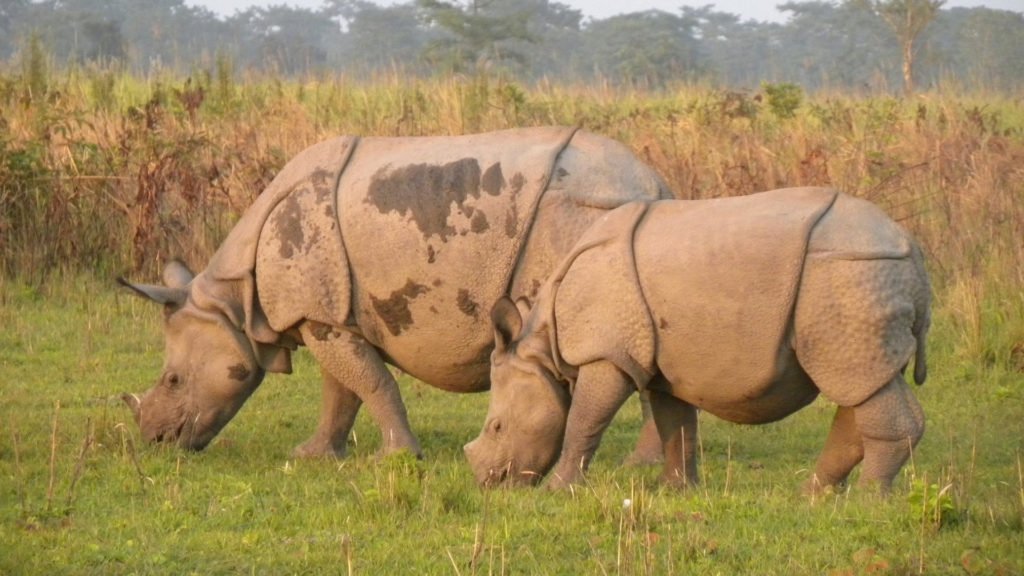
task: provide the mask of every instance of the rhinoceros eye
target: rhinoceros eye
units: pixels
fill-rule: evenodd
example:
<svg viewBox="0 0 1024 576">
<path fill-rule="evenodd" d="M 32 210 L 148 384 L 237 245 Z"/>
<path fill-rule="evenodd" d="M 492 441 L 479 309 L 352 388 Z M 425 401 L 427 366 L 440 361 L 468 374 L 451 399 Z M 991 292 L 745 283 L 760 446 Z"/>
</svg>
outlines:
<svg viewBox="0 0 1024 576">
<path fill-rule="evenodd" d="M 165 376 L 165 380 L 171 388 L 176 387 L 180 385 L 181 379 L 178 374 L 171 372 Z"/>
<path fill-rule="evenodd" d="M 498 419 L 494 419 L 490 422 L 489 426 L 491 433 L 497 435 L 502 431 L 502 422 Z"/>
</svg>

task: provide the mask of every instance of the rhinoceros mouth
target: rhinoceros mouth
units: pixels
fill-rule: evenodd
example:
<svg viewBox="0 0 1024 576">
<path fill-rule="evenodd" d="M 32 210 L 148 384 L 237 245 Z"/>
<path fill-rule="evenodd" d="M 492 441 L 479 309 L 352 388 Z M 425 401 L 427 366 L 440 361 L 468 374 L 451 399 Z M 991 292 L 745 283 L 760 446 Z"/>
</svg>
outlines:
<svg viewBox="0 0 1024 576">
<path fill-rule="evenodd" d="M 526 486 L 537 485 L 544 475 L 533 470 L 521 470 L 515 469 L 513 462 L 509 461 L 504 467 L 489 468 L 485 477 L 481 483 L 484 488 L 492 488 L 504 485 L 507 486 Z"/>
<path fill-rule="evenodd" d="M 157 443 L 173 443 L 182 448 L 195 451 L 200 451 L 210 442 L 198 433 L 199 419 L 199 414 L 192 415 L 186 414 L 179 419 L 176 424 L 172 424 L 163 428 L 153 435 L 151 441 Z"/>
<path fill-rule="evenodd" d="M 488 488 L 495 487 L 504 483 L 509 478 L 511 466 L 511 462 L 500 468 L 489 468 L 483 482 L 483 486 Z"/>
<path fill-rule="evenodd" d="M 153 440 L 158 443 L 169 442 L 173 442 L 181 438 L 187 422 L 187 418 L 176 426 L 163 431 L 158 432 L 154 437 Z"/>
</svg>

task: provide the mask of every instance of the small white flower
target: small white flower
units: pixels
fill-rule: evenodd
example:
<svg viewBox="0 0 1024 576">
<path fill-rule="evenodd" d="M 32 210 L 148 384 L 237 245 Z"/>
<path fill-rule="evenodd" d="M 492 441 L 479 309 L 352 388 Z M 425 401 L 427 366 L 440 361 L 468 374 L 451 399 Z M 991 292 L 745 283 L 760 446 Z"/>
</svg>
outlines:
<svg viewBox="0 0 1024 576">
<path fill-rule="evenodd" d="M 623 500 L 623 509 L 630 509 L 632 505 L 632 500 L 628 498 L 627 498 Z"/>
</svg>

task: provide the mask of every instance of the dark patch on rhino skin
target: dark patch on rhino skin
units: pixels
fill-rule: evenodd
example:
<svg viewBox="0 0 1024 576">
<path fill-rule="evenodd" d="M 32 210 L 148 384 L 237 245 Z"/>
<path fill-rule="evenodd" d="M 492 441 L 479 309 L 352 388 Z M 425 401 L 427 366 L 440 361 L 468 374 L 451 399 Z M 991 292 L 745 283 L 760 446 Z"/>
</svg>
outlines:
<svg viewBox="0 0 1024 576">
<path fill-rule="evenodd" d="M 408 213 L 426 238 L 437 234 L 444 242 L 455 233 L 455 228 L 447 223 L 454 203 L 465 214 L 465 201 L 470 197 L 479 198 L 481 193 L 481 172 L 478 161 L 473 158 L 465 158 L 443 165 L 418 164 L 403 166 L 389 172 L 387 167 L 381 169 L 373 177 L 368 190 L 366 202 L 376 206 L 381 213 L 395 212 L 404 217 Z"/>
<path fill-rule="evenodd" d="M 570 175 L 570 173 L 562 167 L 558 167 L 555 173 L 555 177 L 556 181 L 560 181 L 566 177 Z"/>
<path fill-rule="evenodd" d="M 281 203 L 281 207 L 274 211 L 273 227 L 277 234 L 277 238 L 280 244 L 279 249 L 279 255 L 286 260 L 292 258 L 296 252 L 302 248 L 304 243 L 304 232 L 301 224 L 302 212 L 297 197 L 290 195 Z"/>
<path fill-rule="evenodd" d="M 667 329 L 669 327 L 669 323 L 663 318 L 662 317 L 659 321 L 659 328 L 663 330 Z"/>
<path fill-rule="evenodd" d="M 411 311 L 409 307 L 409 301 L 429 291 L 428 288 L 409 279 L 401 289 L 393 291 L 387 299 L 379 299 L 371 295 L 372 304 L 378 316 L 384 323 L 392 335 L 396 336 L 411 325 L 413 321 Z"/>
<path fill-rule="evenodd" d="M 310 180 L 317 188 L 331 185 L 330 180 L 334 173 L 322 168 L 318 168 L 310 174 Z"/>
<path fill-rule="evenodd" d="M 482 177 L 481 187 L 484 191 L 493 196 L 499 195 L 505 184 L 505 182 L 500 163 L 495 163 L 489 167 L 484 173 Z"/>
<path fill-rule="evenodd" d="M 460 311 L 466 315 L 475 318 L 479 318 L 479 304 L 473 300 L 468 290 L 464 289 L 459 289 L 457 297 L 457 305 Z"/>
<path fill-rule="evenodd" d="M 428 257 L 428 263 L 434 263 L 436 259 L 436 251 L 432 245 L 428 245 L 427 253 Z"/>
<path fill-rule="evenodd" d="M 307 254 L 311 251 L 312 247 L 316 245 L 322 241 L 323 233 L 319 227 L 314 227 L 311 234 L 308 238 L 304 245 L 304 250 Z"/>
<path fill-rule="evenodd" d="M 236 364 L 228 368 L 229 376 L 233 380 L 245 382 L 251 374 L 250 370 L 244 364 Z"/>
<path fill-rule="evenodd" d="M 505 221 L 505 232 L 508 238 L 515 239 L 517 234 L 519 221 L 518 206 L 517 201 L 519 193 L 526 184 L 526 178 L 520 173 L 516 173 L 511 180 L 511 195 Z"/>
<path fill-rule="evenodd" d="M 513 200 L 510 205 L 506 214 L 505 225 L 505 232 L 508 238 L 512 239 L 516 238 L 518 225 L 518 207 Z"/>
<path fill-rule="evenodd" d="M 316 193 L 318 202 L 324 202 L 329 198 L 332 192 L 334 175 L 332 172 L 322 169 L 317 169 L 310 174 L 309 180 L 312 184 Z"/>
<path fill-rule="evenodd" d="M 542 285 L 541 281 L 537 279 L 533 279 L 529 293 L 531 301 L 535 299 Z"/>
<path fill-rule="evenodd" d="M 437 278 L 432 281 L 432 285 L 436 288 L 442 286 L 444 282 L 439 278 Z"/>
<path fill-rule="evenodd" d="M 526 180 L 525 176 L 521 173 L 516 173 L 513 177 L 511 181 L 512 191 L 514 194 L 518 194 L 526 184 Z"/>
<path fill-rule="evenodd" d="M 433 305 L 429 307 L 429 309 L 432 313 L 437 314 L 439 313 L 435 306 L 434 307 Z"/>
<path fill-rule="evenodd" d="M 471 220 L 471 231 L 474 233 L 482 233 L 490 228 L 489 223 L 483 211 L 477 211 Z"/>
</svg>

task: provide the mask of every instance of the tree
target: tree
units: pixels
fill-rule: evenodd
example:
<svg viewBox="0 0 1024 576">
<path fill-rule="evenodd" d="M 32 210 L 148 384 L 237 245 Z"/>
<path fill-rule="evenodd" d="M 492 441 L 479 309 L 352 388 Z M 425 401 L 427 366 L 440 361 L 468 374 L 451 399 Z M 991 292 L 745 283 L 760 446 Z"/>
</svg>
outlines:
<svg viewBox="0 0 1024 576">
<path fill-rule="evenodd" d="M 258 59 L 250 63 L 286 74 L 307 73 L 323 66 L 326 62 L 326 52 L 324 46 L 328 39 L 339 32 L 337 24 L 315 12 L 301 8 L 294 8 L 283 5 L 273 5 L 266 8 L 250 8 L 229 19 L 228 23 L 242 28 L 247 36 L 252 54 Z"/>
<path fill-rule="evenodd" d="M 779 52 L 783 44 L 779 39 L 783 25 L 774 23 L 763 23 L 750 20 L 742 21 L 738 15 L 713 10 L 712 6 L 708 5 L 696 8 L 685 6 L 681 8 L 683 16 L 697 22 L 696 31 L 710 76 L 717 83 L 735 87 L 755 87 L 765 81 L 774 82 L 778 80 L 787 61 L 780 58 Z M 750 54 L 756 54 L 758 58 L 751 58 Z"/>
<path fill-rule="evenodd" d="M 0 60 L 5 59 L 10 56 L 15 47 L 14 43 L 16 26 L 15 25 L 28 5 L 28 0 L 0 0 Z"/>
<path fill-rule="evenodd" d="M 560 78 L 564 74 L 574 49 L 578 47 L 581 30 L 582 13 L 564 4 L 547 0 L 503 0 L 488 11 L 498 18 L 524 18 L 525 34 L 503 39 L 496 44 L 501 53 L 515 54 L 516 64 L 523 64 L 516 69 L 521 75 L 534 78 L 553 74 Z"/>
<path fill-rule="evenodd" d="M 902 71 L 905 95 L 910 95 L 914 92 L 913 72 L 914 60 L 916 51 L 915 42 L 922 33 L 935 19 L 945 0 L 853 0 L 856 4 L 865 8 L 883 20 L 893 32 L 900 45 L 902 54 Z"/>
<path fill-rule="evenodd" d="M 964 79 L 972 84 L 1012 91 L 1019 90 L 1024 82 L 1024 15 L 1018 12 L 982 8 L 949 10 L 950 21 L 955 16 L 957 26 L 948 33 L 956 43 L 954 53 L 959 61 L 959 70 Z"/>
<path fill-rule="evenodd" d="M 455 72 L 465 72 L 475 68 L 484 68 L 489 63 L 524 63 L 523 55 L 510 48 L 502 49 L 504 43 L 516 40 L 530 42 L 534 41 L 528 30 L 529 13 L 525 11 L 509 12 L 503 9 L 500 0 L 465 0 L 465 2 L 436 0 L 416 0 L 429 22 L 440 27 L 446 33 L 444 37 L 431 43 L 427 57 Z"/>
<path fill-rule="evenodd" d="M 695 36 L 698 23 L 695 19 L 685 16 L 678 16 L 658 10 L 652 10 L 615 16 L 604 20 L 592 22 L 586 29 L 584 35 L 584 47 L 590 58 L 595 75 L 608 77 L 620 82 L 657 87 L 662 87 L 674 80 L 692 79 L 701 73 L 699 45 Z"/>
<path fill-rule="evenodd" d="M 82 35 L 86 45 L 81 57 L 88 61 L 105 62 L 125 59 L 125 42 L 121 30 L 121 24 L 115 20 L 95 18 L 85 18 L 82 23 Z"/>
<path fill-rule="evenodd" d="M 774 37 L 779 47 L 777 60 L 783 68 L 777 80 L 798 83 L 807 88 L 826 86 L 846 88 L 867 86 L 873 78 L 898 65 L 892 56 L 895 46 L 887 34 L 885 24 L 867 12 L 851 4 L 836 5 L 819 1 L 781 3 L 778 9 L 792 14 L 787 22 Z"/>
<path fill-rule="evenodd" d="M 338 42 L 328 47 L 330 56 L 334 59 L 336 67 L 344 69 L 347 73 L 368 74 L 398 67 L 404 72 L 415 71 L 417 62 L 431 38 L 421 25 L 414 2 L 384 6 L 368 0 L 326 0 L 325 16 L 342 21 L 344 30 Z"/>
</svg>

